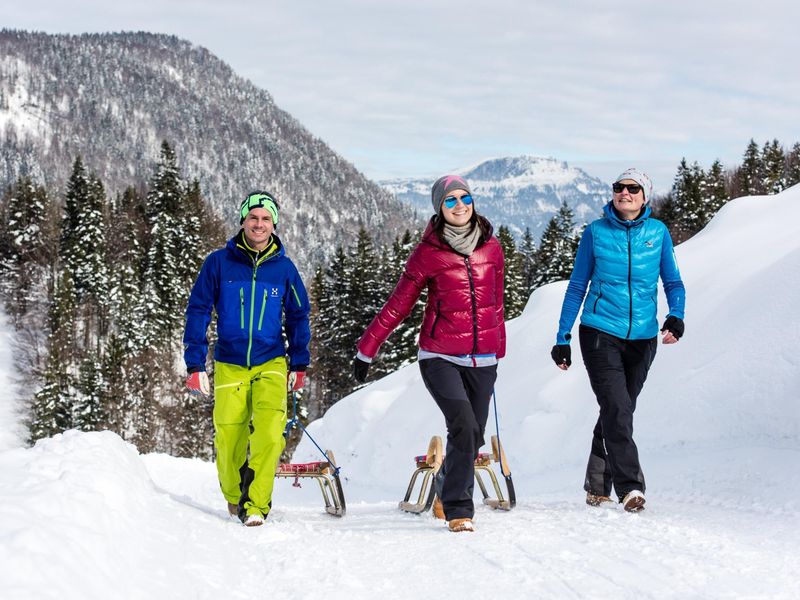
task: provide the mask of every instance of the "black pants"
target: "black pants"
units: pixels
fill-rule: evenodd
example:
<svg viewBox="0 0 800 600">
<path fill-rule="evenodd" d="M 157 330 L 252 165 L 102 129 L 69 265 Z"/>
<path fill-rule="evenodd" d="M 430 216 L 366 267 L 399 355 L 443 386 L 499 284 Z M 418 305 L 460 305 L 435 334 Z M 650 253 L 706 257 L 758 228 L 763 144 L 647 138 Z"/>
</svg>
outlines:
<svg viewBox="0 0 800 600">
<path fill-rule="evenodd" d="M 443 505 L 446 519 L 472 518 L 474 514 L 473 494 L 474 486 L 474 462 L 484 441 L 484 435 L 491 397 L 496 377 L 496 365 L 481 367 L 464 367 L 439 358 L 419 360 L 423 381 L 445 417 L 447 436 L 445 461 L 436 481 L 436 488 Z"/>
<path fill-rule="evenodd" d="M 629 492 L 636 489 L 645 492 L 645 482 L 639 460 L 637 447 L 633 439 L 633 419 L 637 398 L 642 389 L 657 349 L 657 338 L 638 340 L 625 340 L 582 325 L 578 328 L 582 355 L 600 410 L 599 418 L 594 429 L 590 455 L 587 467 L 584 489 L 592 494 L 610 496 L 613 487 L 620 500 Z"/>
</svg>

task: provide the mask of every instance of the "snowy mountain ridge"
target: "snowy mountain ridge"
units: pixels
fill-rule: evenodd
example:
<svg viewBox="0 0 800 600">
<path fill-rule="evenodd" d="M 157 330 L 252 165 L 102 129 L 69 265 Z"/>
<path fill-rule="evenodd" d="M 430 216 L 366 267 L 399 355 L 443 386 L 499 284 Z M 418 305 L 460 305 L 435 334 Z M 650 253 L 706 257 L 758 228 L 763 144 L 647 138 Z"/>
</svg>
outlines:
<svg viewBox="0 0 800 600">
<path fill-rule="evenodd" d="M 472 166 L 456 169 L 454 173 L 461 175 L 467 180 L 474 195 L 478 211 L 486 216 L 495 226 L 506 225 L 515 237 L 521 237 L 527 226 L 537 241 L 547 223 L 564 201 L 573 209 L 577 226 L 590 221 L 597 217 L 610 197 L 609 185 L 600 180 L 590 176 L 582 170 L 557 159 L 523 155 L 519 156 L 490 158 Z M 381 185 L 398 199 L 410 205 L 421 215 L 431 214 L 430 190 L 434 179 L 430 178 L 383 180 Z"/>
<path fill-rule="evenodd" d="M 163 139 L 171 143 L 184 179 L 198 179 L 205 200 L 235 229 L 238 224 L 236 208 L 248 192 L 264 188 L 278 197 L 282 214 L 279 232 L 302 271 L 309 276 L 315 264 L 331 256 L 338 245 L 349 245 L 363 224 L 383 243 L 390 243 L 408 227 L 414 228 L 413 214 L 275 104 L 270 94 L 233 72 L 230 67 L 207 50 L 173 36 L 137 32 L 73 35 L 56 35 L 0 29 L 0 190 L 27 174 L 55 194 L 62 193 L 76 156 L 81 155 L 88 172 L 95 172 L 111 196 L 130 186 L 142 185 L 151 179 Z"/>
</svg>

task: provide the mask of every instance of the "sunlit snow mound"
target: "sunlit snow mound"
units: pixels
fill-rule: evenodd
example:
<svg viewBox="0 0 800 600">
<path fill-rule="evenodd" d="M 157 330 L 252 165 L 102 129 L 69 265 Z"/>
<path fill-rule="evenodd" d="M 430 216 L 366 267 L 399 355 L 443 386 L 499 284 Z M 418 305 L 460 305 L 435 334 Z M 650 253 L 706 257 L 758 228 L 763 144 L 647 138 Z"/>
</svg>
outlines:
<svg viewBox="0 0 800 600">
<path fill-rule="evenodd" d="M 678 449 L 694 445 L 734 445 L 763 444 L 773 447 L 796 446 L 800 437 L 800 404 L 797 400 L 800 383 L 800 323 L 797 299 L 800 295 L 800 186 L 773 196 L 739 198 L 727 204 L 701 233 L 675 249 L 687 290 L 686 335 L 676 346 L 661 345 L 637 408 L 636 436 L 646 473 L 649 454 L 668 455 Z M 580 356 L 578 342 L 573 343 L 573 367 L 564 374 L 550 360 L 566 281 L 539 288 L 532 296 L 522 316 L 508 323 L 508 352 L 500 364 L 496 391 L 500 430 L 520 494 L 531 493 L 549 485 L 559 473 L 568 473 L 579 490 L 597 409 Z M 376 486 L 385 497 L 396 497 L 413 469 L 412 456 L 424 453 L 431 435 L 445 435 L 444 420 L 422 383 L 416 363 L 366 387 L 341 400 L 308 430 L 322 446 L 333 448 L 351 487 Z M 317 450 L 305 439 L 295 455 L 301 459 L 314 457 Z M 662 292 L 658 317 L 662 322 L 668 309 Z M 496 430 L 491 414 L 486 438 Z"/>
</svg>

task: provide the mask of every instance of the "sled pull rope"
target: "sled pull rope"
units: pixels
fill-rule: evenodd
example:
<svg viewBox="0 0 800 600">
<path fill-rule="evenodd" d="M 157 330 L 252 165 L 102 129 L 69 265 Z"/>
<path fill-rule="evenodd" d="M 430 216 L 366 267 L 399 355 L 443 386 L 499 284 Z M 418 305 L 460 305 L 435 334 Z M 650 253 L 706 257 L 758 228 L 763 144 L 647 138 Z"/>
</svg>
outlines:
<svg viewBox="0 0 800 600">
<path fill-rule="evenodd" d="M 284 432 L 284 437 L 288 436 L 289 431 L 296 426 L 299 426 L 303 433 L 309 437 L 309 438 L 325 459 L 328 464 L 334 471 L 333 475 L 336 476 L 339 474 L 340 468 L 332 463 L 327 455 L 308 432 L 300 421 L 297 416 L 297 391 L 292 391 L 293 403 L 293 415 L 292 420 L 288 421 Z"/>
<path fill-rule="evenodd" d="M 500 434 L 498 412 L 496 394 L 494 387 L 492 391 L 492 396 L 494 403 L 494 412 L 496 428 L 497 436 L 498 446 L 501 450 L 503 447 L 501 441 Z M 505 470 L 505 466 L 502 460 L 500 460 L 500 465 L 502 474 L 507 478 L 510 476 L 510 468 L 508 473 L 502 472 Z M 497 459 L 500 459 L 499 455 Z"/>
</svg>

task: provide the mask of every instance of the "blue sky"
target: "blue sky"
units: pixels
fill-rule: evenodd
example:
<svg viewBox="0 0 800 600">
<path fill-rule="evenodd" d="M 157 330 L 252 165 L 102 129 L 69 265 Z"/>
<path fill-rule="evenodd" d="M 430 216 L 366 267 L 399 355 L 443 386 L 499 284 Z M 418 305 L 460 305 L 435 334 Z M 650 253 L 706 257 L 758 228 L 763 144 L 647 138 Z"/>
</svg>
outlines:
<svg viewBox="0 0 800 600">
<path fill-rule="evenodd" d="M 272 94 L 277 103 L 372 179 L 437 175 L 490 157 L 523 154 L 556 157 L 608 181 L 628 166 L 636 165 L 651 173 L 657 190 L 668 190 L 681 157 L 707 167 L 718 157 L 726 166 L 738 163 L 751 136 L 760 144 L 775 137 L 787 147 L 800 139 L 800 67 L 799 4 L 790 0 L 675 2 L 626 1 L 597 3 L 587 0 L 539 1 L 363 0 L 225 1 L 138 0 L 134 3 L 109 3 L 104 1 L 0 0 L 0 22 L 5 27 L 61 33 L 143 30 L 176 35 L 209 49 L 242 75 Z"/>
</svg>

